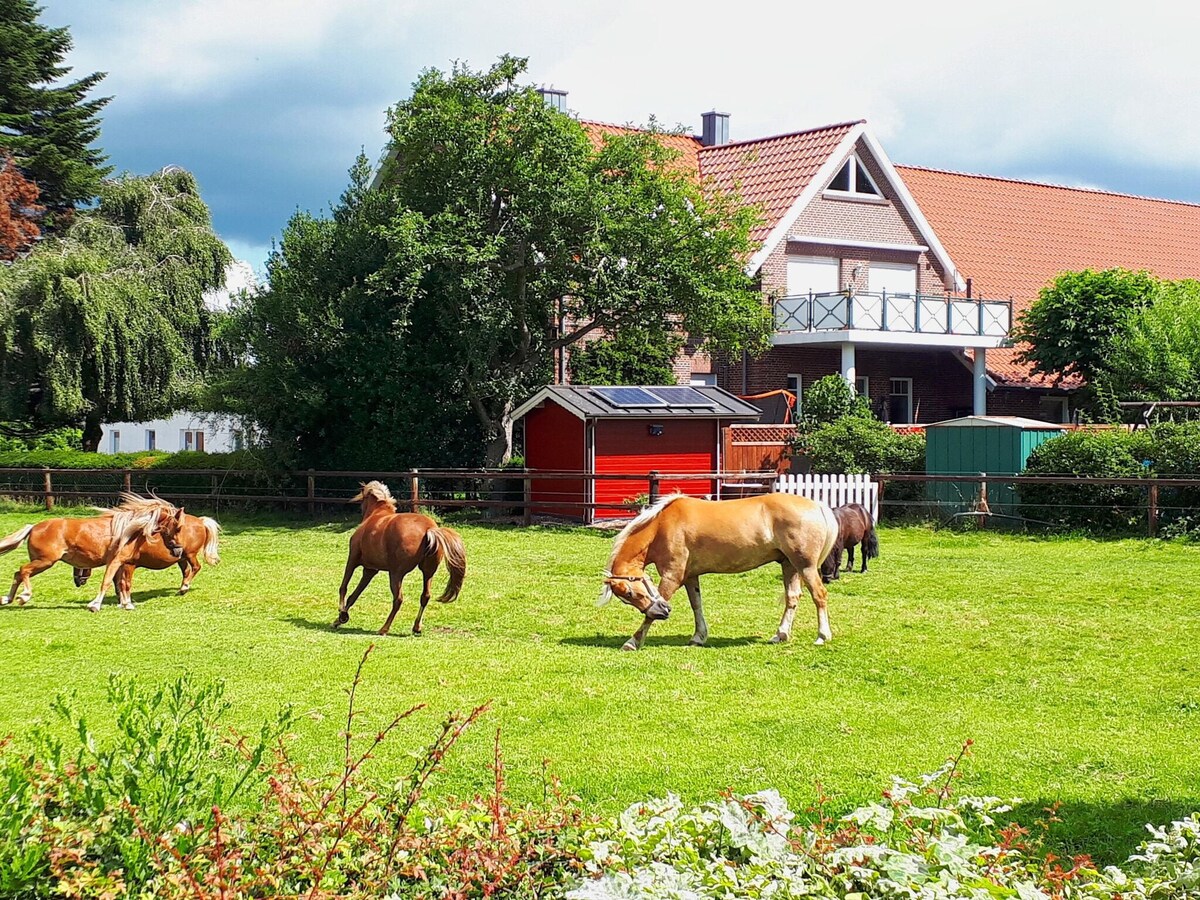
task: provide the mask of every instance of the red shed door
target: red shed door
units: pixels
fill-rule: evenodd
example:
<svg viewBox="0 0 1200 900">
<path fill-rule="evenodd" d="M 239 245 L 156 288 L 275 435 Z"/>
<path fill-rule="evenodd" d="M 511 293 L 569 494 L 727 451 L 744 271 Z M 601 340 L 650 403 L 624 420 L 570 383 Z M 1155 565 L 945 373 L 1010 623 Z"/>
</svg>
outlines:
<svg viewBox="0 0 1200 900">
<path fill-rule="evenodd" d="M 554 471 L 583 473 L 585 469 L 584 422 L 555 403 L 548 401 L 525 416 L 525 463 L 527 468 Z M 583 478 L 547 478 L 532 478 L 531 487 L 534 514 L 584 519 L 586 494 Z"/>
<path fill-rule="evenodd" d="M 718 428 L 715 420 L 687 420 L 666 418 L 662 420 L 598 420 L 595 425 L 595 473 L 600 474 L 625 474 L 637 477 L 619 480 L 596 479 L 595 496 L 597 504 L 631 502 L 640 495 L 649 493 L 647 472 L 658 471 L 664 474 L 714 473 L 717 466 Z M 694 496 L 706 497 L 716 495 L 712 478 L 684 478 L 663 480 L 659 485 L 662 494 L 678 491 Z M 596 509 L 596 518 L 628 517 L 629 511 Z"/>
</svg>

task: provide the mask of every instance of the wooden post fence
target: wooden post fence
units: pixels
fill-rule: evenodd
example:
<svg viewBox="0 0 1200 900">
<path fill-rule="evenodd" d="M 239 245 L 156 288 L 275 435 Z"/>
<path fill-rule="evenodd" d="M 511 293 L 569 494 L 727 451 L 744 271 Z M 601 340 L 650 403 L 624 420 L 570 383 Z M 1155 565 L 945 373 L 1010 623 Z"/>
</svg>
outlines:
<svg viewBox="0 0 1200 900">
<path fill-rule="evenodd" d="M 410 511 L 417 514 L 419 505 L 419 478 L 417 469 L 413 469 L 410 480 Z"/>
<path fill-rule="evenodd" d="M 315 497 L 315 481 L 314 470 L 309 469 L 307 476 L 307 487 L 308 509 L 310 515 L 315 515 L 316 508 Z"/>
<path fill-rule="evenodd" d="M 658 501 L 660 489 L 660 473 L 657 471 L 651 471 L 648 475 L 648 504 L 653 505 Z"/>
<path fill-rule="evenodd" d="M 45 507 L 47 511 L 52 510 L 54 505 L 54 499 L 51 473 L 49 467 L 44 467 L 43 471 L 44 499 Z"/>
<path fill-rule="evenodd" d="M 1152 483 L 1148 488 L 1149 497 L 1148 500 L 1148 532 L 1150 537 L 1155 537 L 1157 533 L 1158 529 L 1159 508 L 1158 507 L 1158 485 Z"/>
</svg>

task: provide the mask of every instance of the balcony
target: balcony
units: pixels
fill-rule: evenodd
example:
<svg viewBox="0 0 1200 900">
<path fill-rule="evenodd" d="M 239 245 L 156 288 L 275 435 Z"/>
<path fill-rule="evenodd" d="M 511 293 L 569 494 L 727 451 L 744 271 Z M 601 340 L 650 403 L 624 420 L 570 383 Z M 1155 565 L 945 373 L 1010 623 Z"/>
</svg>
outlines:
<svg viewBox="0 0 1200 900">
<path fill-rule="evenodd" d="M 1012 322 L 1012 302 L 939 295 L 837 292 L 786 296 L 774 302 L 775 344 L 835 344 L 847 342 L 908 346 L 993 348 L 1005 345 Z"/>
</svg>

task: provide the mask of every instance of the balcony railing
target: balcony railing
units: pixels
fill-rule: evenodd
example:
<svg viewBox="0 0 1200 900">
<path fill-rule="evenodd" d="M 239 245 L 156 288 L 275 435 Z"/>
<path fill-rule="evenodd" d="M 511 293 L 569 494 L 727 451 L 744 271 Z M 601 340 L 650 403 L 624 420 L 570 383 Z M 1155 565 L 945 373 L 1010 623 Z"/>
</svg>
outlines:
<svg viewBox="0 0 1200 900">
<path fill-rule="evenodd" d="M 787 296 L 774 301 L 775 330 L 782 333 L 807 333 L 858 330 L 935 335 L 956 335 L 1003 338 L 1008 335 L 1012 319 L 1012 302 L 940 295 L 872 293 L 862 292 L 851 294 L 839 292 Z"/>
</svg>

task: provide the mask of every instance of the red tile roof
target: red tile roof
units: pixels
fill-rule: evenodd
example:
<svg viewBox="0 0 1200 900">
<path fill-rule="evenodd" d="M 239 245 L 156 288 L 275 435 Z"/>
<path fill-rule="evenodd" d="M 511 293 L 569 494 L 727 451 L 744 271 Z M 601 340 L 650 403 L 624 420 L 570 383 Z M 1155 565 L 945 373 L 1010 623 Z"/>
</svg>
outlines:
<svg viewBox="0 0 1200 900">
<path fill-rule="evenodd" d="M 964 278 L 970 277 L 975 295 L 1014 300 L 1014 318 L 1036 298 L 1041 290 L 1061 272 L 1119 267 L 1149 271 L 1163 279 L 1200 278 L 1200 205 L 1196 204 L 899 165 L 899 173 Z M 1044 385 L 1052 382 L 1035 376 L 1015 360 L 1015 349 L 988 352 L 988 371 L 1005 382 L 1020 385 Z"/>
<path fill-rule="evenodd" d="M 862 122 L 857 121 L 760 139 L 702 148 L 699 154 L 700 177 L 717 188 L 734 193 L 746 204 L 759 207 L 765 213 L 762 223 L 751 235 L 756 242 L 762 242 L 812 180 L 819 169 L 850 130 Z"/>
<path fill-rule="evenodd" d="M 701 147 L 700 139 L 688 134 L 662 133 L 659 138 L 663 145 L 678 152 L 680 167 L 690 173 L 695 174 L 699 172 L 698 153 Z M 638 133 L 645 130 L 634 127 L 581 120 L 582 125 L 595 146 L 599 148 L 606 136 L 619 136 Z"/>
</svg>

